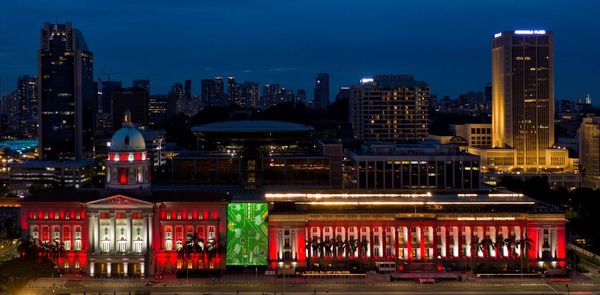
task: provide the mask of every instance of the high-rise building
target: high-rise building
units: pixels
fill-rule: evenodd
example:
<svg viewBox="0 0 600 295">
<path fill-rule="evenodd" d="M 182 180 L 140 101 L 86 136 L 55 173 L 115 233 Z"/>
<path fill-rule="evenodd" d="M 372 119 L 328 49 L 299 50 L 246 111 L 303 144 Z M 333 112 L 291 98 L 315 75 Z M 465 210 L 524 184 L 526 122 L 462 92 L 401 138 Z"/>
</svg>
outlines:
<svg viewBox="0 0 600 295">
<path fill-rule="evenodd" d="M 492 83 L 486 83 L 484 87 L 484 97 L 485 103 L 491 103 L 492 99 Z"/>
<path fill-rule="evenodd" d="M 543 30 L 514 30 L 495 34 L 492 40 L 492 148 L 469 146 L 467 152 L 481 156 L 482 181 L 493 184 L 509 172 L 512 177 L 523 179 L 545 175 L 551 186 L 573 188 L 581 185 L 581 176 L 578 170 L 578 159 L 569 158 L 568 149 L 554 146 L 554 124 L 553 33 Z"/>
<path fill-rule="evenodd" d="M 184 81 L 184 97 L 186 100 L 190 100 L 192 97 L 192 92 L 191 79 L 190 81 L 189 79 Z"/>
<path fill-rule="evenodd" d="M 171 87 L 171 89 L 168 95 L 169 97 L 168 112 L 168 116 L 171 116 L 176 114 L 182 111 L 183 101 L 183 85 L 180 83 L 174 83 Z"/>
<path fill-rule="evenodd" d="M 145 90 L 148 94 L 149 96 L 150 92 L 150 80 L 144 79 L 137 79 L 139 80 L 134 80 L 132 83 L 132 87 L 136 88 L 140 88 Z"/>
<path fill-rule="evenodd" d="M 350 115 L 356 139 L 368 141 L 403 142 L 415 142 L 424 140 L 428 135 L 428 117 L 429 85 L 422 81 L 416 81 L 412 75 L 379 75 L 374 78 L 361 79 L 361 85 L 356 85 L 351 88 Z"/>
<path fill-rule="evenodd" d="M 12 106 L 14 108 L 10 111 L 9 122 L 11 129 L 27 137 L 31 137 L 37 131 L 38 115 L 39 115 L 38 108 L 38 78 L 34 76 L 26 75 L 19 77 L 17 83 L 16 98 Z"/>
<path fill-rule="evenodd" d="M 582 174 L 586 177 L 592 177 L 590 178 L 600 179 L 600 117 L 585 117 L 583 120 L 578 131 L 580 165 L 582 170 Z"/>
<path fill-rule="evenodd" d="M 246 81 L 240 85 L 240 91 L 241 95 L 240 102 L 240 106 L 250 108 L 259 108 L 260 104 L 259 100 L 260 96 L 259 83 L 257 82 Z"/>
<path fill-rule="evenodd" d="M 329 73 L 318 73 L 315 82 L 314 95 L 313 104 L 314 108 L 321 109 L 326 109 L 329 105 Z"/>
<path fill-rule="evenodd" d="M 263 86 L 261 102 L 261 108 L 263 109 L 267 109 L 271 107 L 276 105 L 282 101 L 282 89 L 280 85 L 278 84 L 267 84 Z"/>
<path fill-rule="evenodd" d="M 145 89 L 143 88 L 132 87 L 128 88 L 124 88 L 116 89 L 113 94 L 113 124 L 112 124 L 114 131 L 122 127 L 123 119 L 126 113 L 130 113 L 129 122 L 142 125 L 146 125 L 148 122 L 147 118 L 149 103 L 149 98 Z"/>
<path fill-rule="evenodd" d="M 93 89 L 93 54 L 88 48 L 81 31 L 73 27 L 71 23 L 61 24 L 53 24 L 45 23 L 41 31 L 41 46 L 39 52 L 39 68 L 40 118 L 39 123 L 40 155 L 41 159 L 73 159 L 87 156 L 92 153 L 93 139 L 93 131 L 95 120 L 95 111 Z"/>
<path fill-rule="evenodd" d="M 242 105 L 241 100 L 241 89 L 240 84 L 237 83 L 235 77 L 228 77 L 227 80 L 227 90 L 228 102 L 229 104 L 233 104 Z"/>
<path fill-rule="evenodd" d="M 296 101 L 301 104 L 306 105 L 307 101 L 307 95 L 305 90 L 303 89 L 298 89 L 296 93 Z"/>
<path fill-rule="evenodd" d="M 524 167 L 537 167 L 551 165 L 546 160 L 546 150 L 554 145 L 554 71 L 553 36 L 552 32 L 541 30 L 516 30 L 497 33 L 492 40 L 492 82 L 493 96 L 492 115 L 493 147 L 502 148 L 508 147 L 514 149 L 516 153 L 516 165 Z"/>
<path fill-rule="evenodd" d="M 202 104 L 204 108 L 209 107 L 217 106 L 221 106 L 225 104 L 224 99 L 224 92 L 223 77 L 216 77 L 213 79 L 205 79 L 201 80 L 201 98 Z"/>
<path fill-rule="evenodd" d="M 99 102 L 99 112 L 106 114 L 112 114 L 112 106 L 113 94 L 115 90 L 122 88 L 122 81 L 102 81 L 100 86 L 101 92 L 101 96 L 98 97 Z"/>
<path fill-rule="evenodd" d="M 350 99 L 351 95 L 351 92 L 350 87 L 345 86 L 341 86 L 335 98 L 336 101 L 346 99 Z"/>
<path fill-rule="evenodd" d="M 295 105 L 296 100 L 296 96 L 293 90 L 292 89 L 282 88 L 282 102 L 287 102 L 294 103 Z"/>
<path fill-rule="evenodd" d="M 154 126 L 159 124 L 163 122 L 168 119 L 169 113 L 169 95 L 151 95 L 149 99 L 148 114 L 148 122 L 150 126 Z"/>
</svg>

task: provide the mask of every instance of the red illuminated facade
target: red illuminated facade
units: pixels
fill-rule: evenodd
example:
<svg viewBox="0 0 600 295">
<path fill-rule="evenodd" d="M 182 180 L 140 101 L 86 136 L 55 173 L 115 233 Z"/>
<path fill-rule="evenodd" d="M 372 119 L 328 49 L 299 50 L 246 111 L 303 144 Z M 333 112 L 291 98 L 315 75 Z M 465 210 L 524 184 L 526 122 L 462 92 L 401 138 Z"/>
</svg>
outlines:
<svg viewBox="0 0 600 295">
<path fill-rule="evenodd" d="M 565 219 L 563 213 L 519 194 L 471 194 L 465 199 L 464 194 L 437 196 L 422 194 L 399 196 L 380 194 L 370 196 L 361 196 L 359 200 L 348 201 L 349 195 L 321 194 L 267 194 L 267 200 L 274 201 L 284 204 L 285 210 L 279 210 L 276 202 L 270 214 L 269 227 L 270 244 L 269 259 L 273 268 L 287 263 L 295 266 L 315 268 L 323 267 L 348 266 L 350 260 L 367 268 L 376 268 L 379 263 L 396 266 L 398 270 L 422 270 L 432 266 L 437 269 L 461 269 L 467 261 L 471 267 L 485 261 L 508 265 L 520 261 L 543 268 L 564 268 L 566 256 L 565 239 Z"/>
<path fill-rule="evenodd" d="M 143 276 L 156 273 L 174 273 L 184 270 L 200 271 L 207 270 L 222 270 L 226 267 L 223 262 L 225 234 L 226 201 L 204 202 L 150 202 L 140 198 L 134 198 L 122 195 L 114 195 L 104 198 L 95 198 L 91 201 L 70 202 L 59 200 L 52 202 L 33 198 L 21 202 L 21 221 L 23 238 L 31 241 L 48 251 L 47 256 L 55 261 L 58 267 L 68 271 L 82 272 L 92 276 L 110 277 L 115 276 Z"/>
<path fill-rule="evenodd" d="M 309 268 L 345 268 L 351 263 L 372 270 L 381 263 L 394 264 L 398 271 L 432 267 L 436 270 L 456 269 L 465 264 L 474 265 L 483 262 L 511 263 L 524 261 L 530 265 L 548 268 L 563 268 L 565 264 L 565 219 L 563 213 L 521 195 L 509 194 L 429 195 L 357 194 L 268 194 L 259 201 L 270 201 L 268 228 L 269 234 L 268 267 L 274 269 L 291 265 L 295 270 Z M 23 237 L 51 249 L 53 244 L 63 250 L 59 255 L 50 255 L 60 267 L 68 271 L 80 271 L 93 276 L 144 276 L 148 274 L 215 271 L 225 270 L 226 221 L 228 197 L 205 197 L 200 194 L 195 197 L 170 193 L 174 196 L 156 194 L 134 198 L 122 195 L 68 201 L 27 198 L 21 203 L 21 221 Z"/>
</svg>

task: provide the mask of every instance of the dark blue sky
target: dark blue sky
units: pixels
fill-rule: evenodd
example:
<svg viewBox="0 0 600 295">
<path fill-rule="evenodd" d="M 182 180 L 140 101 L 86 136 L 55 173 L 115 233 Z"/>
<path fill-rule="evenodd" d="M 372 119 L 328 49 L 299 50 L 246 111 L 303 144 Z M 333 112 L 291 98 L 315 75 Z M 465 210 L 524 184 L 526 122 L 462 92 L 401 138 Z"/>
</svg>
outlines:
<svg viewBox="0 0 600 295">
<path fill-rule="evenodd" d="M 316 72 L 324 71 L 331 73 L 332 97 L 337 87 L 357 82 L 361 77 L 382 73 L 412 73 L 419 79 L 429 82 L 434 94 L 455 96 L 469 90 L 481 90 L 490 79 L 490 43 L 494 32 L 519 28 L 540 28 L 555 31 L 555 97 L 572 99 L 587 95 L 600 96 L 600 60 L 597 56 L 600 46 L 600 22 L 596 20 L 600 7 L 600 1 L 509 1 L 450 1 L 446 0 L 430 1 L 329 1 L 325 0 L 273 1 L 234 0 L 224 1 L 164 0 L 30 1 L 9 0 L 0 2 L 0 74 L 3 95 L 13 89 L 17 75 L 37 73 L 37 51 L 39 47 L 39 31 L 44 22 L 71 22 L 82 31 L 95 57 L 95 77 L 105 71 L 123 73 L 112 77 L 128 84 L 132 79 L 147 78 L 151 80 L 151 93 L 166 93 L 172 83 L 193 79 L 193 92 L 198 95 L 200 79 L 215 76 L 236 76 L 240 80 L 258 81 L 262 84 L 278 82 L 292 89 L 305 88 L 311 97 Z"/>
</svg>

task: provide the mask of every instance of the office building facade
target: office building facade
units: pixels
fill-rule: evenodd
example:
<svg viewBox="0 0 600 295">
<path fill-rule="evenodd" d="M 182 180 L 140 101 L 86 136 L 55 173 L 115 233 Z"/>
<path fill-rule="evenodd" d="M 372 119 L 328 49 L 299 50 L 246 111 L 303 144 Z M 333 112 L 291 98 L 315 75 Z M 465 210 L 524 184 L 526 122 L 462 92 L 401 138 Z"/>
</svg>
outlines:
<svg viewBox="0 0 600 295">
<path fill-rule="evenodd" d="M 513 148 L 516 154 L 516 165 L 524 167 L 538 167 L 550 165 L 546 160 L 546 150 L 554 145 L 554 63 L 553 36 L 552 32 L 541 30 L 516 30 L 497 33 L 492 40 L 492 80 L 493 100 L 492 113 L 493 147 L 500 148 Z"/>
<path fill-rule="evenodd" d="M 93 130 L 95 122 L 95 111 L 93 89 L 93 56 L 86 43 L 80 30 L 73 27 L 71 23 L 61 24 L 52 24 L 46 23 L 41 30 L 41 46 L 39 52 L 39 76 L 40 118 L 39 122 L 40 158 L 50 160 L 82 158 L 91 154 L 93 142 Z"/>
<path fill-rule="evenodd" d="M 351 90 L 350 112 L 351 120 L 356 139 L 366 141 L 403 142 L 414 142 L 423 141 L 428 135 L 428 127 L 429 85 L 425 82 L 416 80 L 410 75 L 380 75 L 372 79 L 362 79 L 360 85 L 353 86 Z"/>
<path fill-rule="evenodd" d="M 314 108 L 321 109 L 326 109 L 329 105 L 329 73 L 319 73 L 315 79 L 315 83 L 314 94 L 313 104 Z"/>
</svg>

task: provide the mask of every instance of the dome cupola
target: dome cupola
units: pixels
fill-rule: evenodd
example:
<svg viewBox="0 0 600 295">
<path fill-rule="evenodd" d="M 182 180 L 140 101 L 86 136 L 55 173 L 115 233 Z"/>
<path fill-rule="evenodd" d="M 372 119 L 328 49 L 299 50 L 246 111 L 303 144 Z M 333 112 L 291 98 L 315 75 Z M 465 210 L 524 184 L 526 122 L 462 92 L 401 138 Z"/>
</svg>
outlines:
<svg viewBox="0 0 600 295">
<path fill-rule="evenodd" d="M 144 137 L 133 125 L 130 121 L 130 114 L 128 110 L 124 117 L 123 127 L 116 131 L 113 135 L 109 144 L 109 153 L 108 158 L 105 163 L 107 168 L 107 183 L 105 187 L 115 189 L 147 189 L 150 185 L 150 177 L 149 162 Z"/>
</svg>

